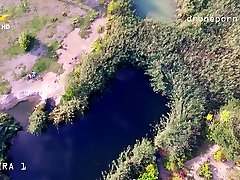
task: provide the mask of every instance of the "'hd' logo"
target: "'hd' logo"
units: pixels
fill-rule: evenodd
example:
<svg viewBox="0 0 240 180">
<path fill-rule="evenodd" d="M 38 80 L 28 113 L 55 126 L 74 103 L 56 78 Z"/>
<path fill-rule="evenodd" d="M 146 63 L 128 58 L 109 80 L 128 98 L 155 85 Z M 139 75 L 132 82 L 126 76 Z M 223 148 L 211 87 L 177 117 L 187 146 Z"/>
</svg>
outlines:
<svg viewBox="0 0 240 180">
<path fill-rule="evenodd" d="M 6 18 L 10 15 L 2 15 L 4 16 L 0 16 L 0 21 L 5 23 L 1 25 L 0 26 L 2 30 L 7 30 L 11 28 L 11 27 L 8 20 Z"/>
</svg>

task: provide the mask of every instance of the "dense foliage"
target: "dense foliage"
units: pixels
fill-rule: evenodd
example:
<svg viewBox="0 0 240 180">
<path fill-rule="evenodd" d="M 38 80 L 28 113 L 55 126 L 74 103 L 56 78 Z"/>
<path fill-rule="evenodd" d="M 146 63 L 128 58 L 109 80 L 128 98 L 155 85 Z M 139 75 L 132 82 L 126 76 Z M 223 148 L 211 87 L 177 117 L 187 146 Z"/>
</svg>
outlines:
<svg viewBox="0 0 240 180">
<path fill-rule="evenodd" d="M 219 113 L 216 114 L 214 119 L 211 122 L 209 126 L 210 136 L 214 142 L 218 144 L 223 147 L 222 151 L 228 160 L 238 159 L 240 155 L 240 104 L 240 100 L 233 99 L 233 100 L 228 101 L 228 103 L 221 108 Z"/>
<path fill-rule="evenodd" d="M 122 179 L 126 180 L 130 177 L 133 179 L 141 178 L 143 175 L 140 174 L 145 173 L 145 169 L 149 164 L 154 163 L 154 148 L 151 143 L 151 142 L 146 139 L 142 139 L 142 141 L 137 141 L 133 148 L 128 147 L 127 149 L 120 154 L 118 159 L 116 160 L 118 161 L 113 161 L 110 167 L 110 170 L 107 174 L 107 172 L 103 173 L 103 178 L 107 180 L 118 180 Z M 156 173 L 154 169 L 156 168 L 152 169 L 149 169 L 154 176 Z M 145 174 L 144 177 L 146 176 Z"/>
<path fill-rule="evenodd" d="M 213 156 L 215 160 L 219 162 L 219 161 L 224 162 L 226 161 L 226 158 L 223 152 L 223 149 L 220 149 L 214 153 Z"/>
<path fill-rule="evenodd" d="M 207 180 L 211 180 L 212 179 L 212 175 L 211 168 L 210 170 L 211 164 L 208 162 L 204 162 L 201 166 L 197 171 L 197 175 L 201 177 L 202 177 Z"/>
<path fill-rule="evenodd" d="M 27 129 L 29 133 L 36 135 L 40 135 L 47 127 L 48 121 L 47 123 L 48 117 L 48 113 L 47 113 L 45 108 L 45 104 L 41 104 L 37 106 L 32 113 L 29 118 L 29 124 Z"/>
<path fill-rule="evenodd" d="M 158 178 L 158 170 L 156 165 L 150 164 L 146 167 L 145 173 L 144 171 L 143 175 L 142 173 L 138 179 L 139 180 L 157 180 Z"/>
<path fill-rule="evenodd" d="M 61 103 L 52 114 L 53 119 L 56 124 L 63 122 L 72 122 L 77 113 L 83 114 L 90 104 L 92 97 L 104 92 L 107 83 L 112 80 L 119 69 L 127 65 L 131 65 L 143 69 L 150 80 L 153 90 L 157 93 L 161 93 L 172 99 L 169 105 L 171 112 L 156 127 L 156 133 L 154 139 L 154 145 L 157 150 L 161 149 L 166 152 L 173 163 L 182 162 L 181 158 L 187 153 L 194 150 L 205 133 L 205 118 L 208 112 L 214 111 L 229 100 L 240 95 L 240 73 L 239 39 L 238 35 L 239 25 L 231 21 L 223 23 L 193 21 L 188 23 L 187 18 L 191 16 L 240 16 L 239 0 L 226 1 L 220 0 L 215 1 L 209 0 L 193 0 L 189 1 L 179 0 L 178 18 L 173 24 L 149 19 L 140 19 L 133 13 L 131 5 L 128 0 L 112 0 L 108 7 L 108 17 L 107 32 L 104 38 L 99 40 L 94 44 L 93 51 L 85 56 L 70 75 L 66 93 Z M 139 164 L 133 163 L 131 149 L 123 152 L 108 174 L 104 174 L 105 179 L 127 179 L 138 178 L 148 164 Z M 239 147 L 236 135 L 232 133 L 232 121 L 225 121 L 229 113 L 222 111 L 223 122 L 213 122 L 213 139 L 224 147 L 224 151 L 230 149 L 231 154 L 223 153 L 228 157 L 234 157 Z M 223 137 L 217 138 L 221 131 L 225 131 Z M 213 118 L 209 113 L 208 120 Z M 224 136 L 228 138 L 227 142 Z"/>
<path fill-rule="evenodd" d="M 0 163 L 4 162 L 6 160 L 5 153 L 11 140 L 17 133 L 21 128 L 19 124 L 20 123 L 15 122 L 14 118 L 6 114 L 2 113 L 0 113 Z"/>
<path fill-rule="evenodd" d="M 20 37 L 19 38 L 19 44 L 21 48 L 25 51 L 28 51 L 30 48 L 32 38 L 31 35 L 30 35 L 27 33 L 23 33 L 25 32 L 21 33 Z"/>
</svg>

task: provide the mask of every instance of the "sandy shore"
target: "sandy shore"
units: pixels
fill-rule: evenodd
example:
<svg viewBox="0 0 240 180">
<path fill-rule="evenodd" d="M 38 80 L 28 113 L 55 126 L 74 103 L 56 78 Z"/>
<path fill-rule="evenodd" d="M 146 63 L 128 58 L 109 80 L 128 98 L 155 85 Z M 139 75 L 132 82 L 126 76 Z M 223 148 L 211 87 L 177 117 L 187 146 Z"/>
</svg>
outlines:
<svg viewBox="0 0 240 180">
<path fill-rule="evenodd" d="M 88 38 L 86 39 L 81 38 L 78 34 L 79 30 L 78 28 L 75 29 L 66 36 L 62 43 L 67 48 L 57 50 L 57 54 L 59 54 L 58 64 L 59 63 L 63 65 L 64 73 L 58 75 L 52 72 L 49 72 L 43 75 L 42 76 L 42 80 L 32 80 L 28 81 L 24 78 L 18 80 L 14 80 L 9 73 L 7 78 L 12 88 L 11 94 L 5 95 L 0 95 L 0 110 L 7 108 L 12 107 L 21 101 L 26 100 L 29 98 L 39 96 L 41 101 L 44 102 L 46 99 L 51 98 L 55 100 L 57 105 L 60 101 L 61 97 L 65 91 L 64 85 L 66 77 L 73 69 L 74 67 L 85 53 L 90 53 L 92 45 L 95 40 L 104 35 L 97 32 L 98 27 L 106 24 L 107 20 L 106 18 L 100 18 L 95 20 L 91 26 L 91 30 L 92 32 Z M 26 54 L 26 55 L 19 57 L 8 62 L 2 67 L 6 68 L 8 72 L 14 71 L 16 66 L 19 65 L 15 62 L 20 62 L 28 67 L 32 67 L 37 58 L 30 54 Z M 73 60 L 74 57 L 77 57 L 77 60 Z M 13 69 L 9 69 L 10 66 Z"/>
</svg>

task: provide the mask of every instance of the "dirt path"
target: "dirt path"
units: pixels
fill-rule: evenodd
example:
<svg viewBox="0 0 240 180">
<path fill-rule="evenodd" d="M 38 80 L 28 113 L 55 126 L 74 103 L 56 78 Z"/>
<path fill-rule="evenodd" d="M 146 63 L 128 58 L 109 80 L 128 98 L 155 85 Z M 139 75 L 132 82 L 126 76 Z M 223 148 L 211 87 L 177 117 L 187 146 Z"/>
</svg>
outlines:
<svg viewBox="0 0 240 180">
<path fill-rule="evenodd" d="M 211 165 L 211 169 L 213 173 L 213 180 L 226 180 L 228 179 L 227 174 L 229 169 L 233 168 L 235 166 L 234 162 L 232 162 L 228 161 L 224 163 L 220 162 L 216 162 L 213 158 L 213 154 L 218 150 L 221 148 L 217 145 L 212 145 L 214 146 L 210 146 L 206 153 L 202 154 L 201 155 L 186 162 L 185 165 L 191 169 L 190 173 L 192 174 L 195 180 L 205 180 L 196 175 L 196 173 L 197 169 L 206 161 L 209 160 Z"/>
<path fill-rule="evenodd" d="M 42 76 L 43 80 L 34 80 L 28 81 L 24 78 L 20 79 L 16 81 L 12 78 L 8 77 L 9 82 L 12 87 L 12 92 L 7 95 L 0 95 L 0 110 L 6 108 L 15 104 L 19 101 L 24 100 L 31 96 L 38 95 L 40 96 L 42 101 L 44 101 L 48 98 L 53 98 L 58 104 L 62 95 L 65 91 L 64 86 L 65 79 L 67 74 L 72 71 L 74 67 L 81 58 L 84 53 L 90 53 L 93 42 L 98 38 L 104 34 L 98 34 L 97 30 L 100 25 L 102 26 L 106 24 L 107 20 L 106 18 L 100 18 L 92 23 L 91 29 L 92 33 L 90 35 L 87 39 L 80 38 L 79 34 L 78 36 L 79 29 L 76 29 L 68 34 L 64 40 L 62 44 L 66 45 L 66 50 L 62 49 L 57 50 L 57 54 L 61 54 L 59 57 L 58 63 L 63 64 L 64 74 L 58 75 L 52 72 L 48 72 Z M 22 64 L 27 67 L 32 67 L 36 59 L 29 54 L 23 56 L 18 58 L 18 63 L 20 58 Z M 8 63 L 5 67 L 13 67 L 7 70 L 10 72 L 15 71 L 16 59 L 6 63 Z M 77 57 L 77 59 L 73 60 L 74 57 Z"/>
</svg>

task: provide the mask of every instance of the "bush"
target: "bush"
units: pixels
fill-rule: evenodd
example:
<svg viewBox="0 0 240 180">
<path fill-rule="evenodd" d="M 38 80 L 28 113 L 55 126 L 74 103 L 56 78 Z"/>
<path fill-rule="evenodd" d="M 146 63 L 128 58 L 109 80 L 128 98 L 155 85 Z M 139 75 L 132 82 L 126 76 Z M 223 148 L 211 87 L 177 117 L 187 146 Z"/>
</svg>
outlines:
<svg viewBox="0 0 240 180">
<path fill-rule="evenodd" d="M 26 51 L 30 50 L 31 42 L 32 38 L 30 34 L 26 33 L 23 32 L 23 34 L 22 32 L 19 38 L 19 44 L 22 49 L 26 52 Z"/>
<path fill-rule="evenodd" d="M 21 130 L 21 127 L 19 123 L 15 122 L 14 118 L 4 113 L 0 113 L 0 163 L 2 163 L 6 161 L 6 153 L 10 143 L 11 143 L 11 141 L 16 135 L 19 130 Z"/>
<path fill-rule="evenodd" d="M 240 129 L 239 130 L 240 118 L 240 101 L 235 99 L 232 100 L 228 101 L 228 103 L 222 107 L 219 114 L 209 126 L 210 136 L 213 141 L 224 148 L 222 150 L 227 159 L 232 160 L 240 156 L 240 139 L 239 135 Z"/>
<path fill-rule="evenodd" d="M 177 166 L 175 162 L 175 160 L 170 157 L 171 158 L 165 158 L 163 162 L 164 163 L 164 167 L 168 170 L 171 171 L 175 171 L 177 167 Z"/>
<path fill-rule="evenodd" d="M 150 164 L 146 167 L 145 173 L 144 171 L 143 175 L 142 173 L 138 179 L 139 180 L 157 180 L 158 178 L 158 169 L 156 165 Z"/>
<path fill-rule="evenodd" d="M 219 162 L 219 161 L 224 162 L 227 160 L 224 154 L 222 149 L 221 149 L 217 151 L 213 154 L 214 159 Z"/>
<path fill-rule="evenodd" d="M 47 128 L 48 120 L 48 113 L 47 113 L 45 108 L 45 104 L 41 104 L 37 106 L 32 113 L 29 118 L 29 124 L 27 129 L 29 133 L 33 134 L 34 135 L 41 135 L 43 131 Z"/>
<path fill-rule="evenodd" d="M 204 162 L 202 166 L 197 170 L 197 175 L 206 179 L 207 180 L 211 180 L 212 178 L 212 173 L 210 169 L 210 165 L 211 166 L 209 162 Z"/>
<path fill-rule="evenodd" d="M 128 147 L 127 150 L 123 151 L 119 156 L 119 157 L 116 162 L 114 160 L 110 166 L 110 171 L 108 172 L 104 172 L 103 175 L 103 179 L 106 180 L 115 180 L 136 179 L 141 176 L 144 172 L 146 167 L 150 164 L 154 163 L 154 148 L 151 143 L 151 142 L 146 139 L 142 139 L 142 141 L 137 141 L 133 148 Z M 155 173 L 155 171 L 151 166 L 147 168 L 150 170 L 151 168 L 151 173 Z"/>
<path fill-rule="evenodd" d="M 102 26 L 100 25 L 97 30 L 98 33 L 100 34 L 104 32 L 104 26 Z"/>
<path fill-rule="evenodd" d="M 71 100 L 67 101 L 63 101 L 60 106 L 54 109 L 50 116 L 53 121 L 55 125 L 59 125 L 61 123 L 72 123 L 75 118 L 79 115 L 83 115 L 84 111 L 88 105 L 86 99 L 80 99 L 72 98 Z"/>
</svg>

